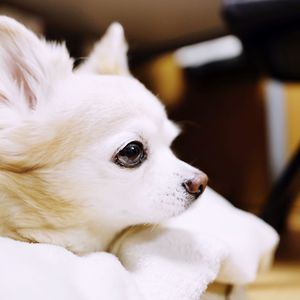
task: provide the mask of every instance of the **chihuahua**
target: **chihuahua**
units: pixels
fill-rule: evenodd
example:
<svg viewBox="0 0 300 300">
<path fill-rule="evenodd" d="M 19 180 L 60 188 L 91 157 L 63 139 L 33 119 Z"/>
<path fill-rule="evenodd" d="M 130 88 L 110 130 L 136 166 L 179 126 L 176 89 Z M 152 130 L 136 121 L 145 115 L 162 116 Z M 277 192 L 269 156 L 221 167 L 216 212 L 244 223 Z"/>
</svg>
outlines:
<svg viewBox="0 0 300 300">
<path fill-rule="evenodd" d="M 77 68 L 73 69 L 73 62 L 63 44 L 50 43 L 38 38 L 35 34 L 13 19 L 2 16 L 0 20 L 0 235 L 23 241 L 56 244 L 79 254 L 105 250 L 116 234 L 128 226 L 147 223 L 154 224 L 184 212 L 202 193 L 207 183 L 207 177 L 204 173 L 176 158 L 170 149 L 170 145 L 179 132 L 178 127 L 168 119 L 164 108 L 157 98 L 130 74 L 126 57 L 127 47 L 122 26 L 116 22 L 112 24 L 104 36 L 95 46 L 89 57 Z"/>
</svg>

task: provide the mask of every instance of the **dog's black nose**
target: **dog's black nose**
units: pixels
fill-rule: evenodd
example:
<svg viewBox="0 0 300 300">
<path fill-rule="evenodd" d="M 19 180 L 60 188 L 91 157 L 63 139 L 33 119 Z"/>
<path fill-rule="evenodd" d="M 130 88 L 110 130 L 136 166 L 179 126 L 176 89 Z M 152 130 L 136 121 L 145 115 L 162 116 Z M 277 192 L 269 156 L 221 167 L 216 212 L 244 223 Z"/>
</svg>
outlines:
<svg viewBox="0 0 300 300">
<path fill-rule="evenodd" d="M 195 197 L 196 198 L 201 195 L 206 187 L 207 183 L 208 183 L 208 179 L 207 175 L 201 172 L 202 173 L 197 173 L 193 178 L 186 181 L 183 184 L 184 187 L 188 193 L 194 195 Z"/>
</svg>

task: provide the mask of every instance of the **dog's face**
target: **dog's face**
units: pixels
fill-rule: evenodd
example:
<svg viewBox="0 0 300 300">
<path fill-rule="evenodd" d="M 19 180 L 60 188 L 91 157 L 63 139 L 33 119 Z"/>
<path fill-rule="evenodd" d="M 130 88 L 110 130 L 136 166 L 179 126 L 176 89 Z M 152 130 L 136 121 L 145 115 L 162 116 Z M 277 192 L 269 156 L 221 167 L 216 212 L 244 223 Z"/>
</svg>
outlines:
<svg viewBox="0 0 300 300">
<path fill-rule="evenodd" d="M 168 119 L 163 107 L 154 95 L 130 75 L 127 67 L 126 50 L 122 28 L 115 23 L 96 47 L 85 63 L 76 70 L 72 71 L 72 63 L 64 47 L 47 44 L 37 39 L 32 33 L 16 22 L 7 18 L 0 18 L 0 68 L 5 71 L 0 76 L 0 176 L 3 182 L 0 189 L 4 196 L 1 205 L 10 206 L 5 213 L 5 217 L 8 227 L 19 228 L 17 233 L 25 239 L 64 244 L 52 237 L 50 241 L 38 232 L 38 227 L 46 228 L 49 237 L 49 229 L 62 231 L 66 228 L 84 227 L 90 237 L 104 231 L 114 233 L 129 225 L 158 222 L 181 213 L 200 195 L 208 182 L 205 174 L 176 158 L 170 149 L 170 145 L 179 132 L 178 128 Z M 19 214 L 17 220 L 12 221 L 9 214 Z M 67 247 L 77 249 L 72 240 Z"/>
</svg>

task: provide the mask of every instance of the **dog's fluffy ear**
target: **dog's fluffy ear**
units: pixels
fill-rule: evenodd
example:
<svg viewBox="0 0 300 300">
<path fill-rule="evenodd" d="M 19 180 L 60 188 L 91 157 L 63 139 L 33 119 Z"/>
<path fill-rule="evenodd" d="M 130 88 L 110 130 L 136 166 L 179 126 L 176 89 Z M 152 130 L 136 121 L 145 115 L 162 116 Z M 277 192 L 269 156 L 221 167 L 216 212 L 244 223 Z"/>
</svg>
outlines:
<svg viewBox="0 0 300 300">
<path fill-rule="evenodd" d="M 118 23 L 112 23 L 109 27 L 104 35 L 100 41 L 96 43 L 91 53 L 85 62 L 81 64 L 77 70 L 80 72 L 88 72 L 100 74 L 121 75 L 130 75 L 127 59 L 127 51 L 128 47 L 125 39 L 123 27 Z"/>
<path fill-rule="evenodd" d="M 39 39 L 35 34 L 16 21 L 8 17 L 0 16 L 0 104 L 6 102 L 10 105 L 23 110 L 36 108 L 41 102 L 46 101 L 46 97 L 51 91 L 51 85 L 59 78 L 71 72 L 72 72 L 73 64 L 65 47 L 60 45 L 51 44 Z"/>
</svg>

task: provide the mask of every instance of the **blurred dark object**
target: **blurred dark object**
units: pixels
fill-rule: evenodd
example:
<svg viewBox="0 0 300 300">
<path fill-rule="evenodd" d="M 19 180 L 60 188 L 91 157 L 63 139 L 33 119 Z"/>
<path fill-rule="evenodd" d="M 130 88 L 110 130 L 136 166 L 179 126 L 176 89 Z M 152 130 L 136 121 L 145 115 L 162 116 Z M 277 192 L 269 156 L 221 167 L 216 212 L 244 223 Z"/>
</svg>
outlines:
<svg viewBox="0 0 300 300">
<path fill-rule="evenodd" d="M 300 80 L 300 74 L 300 1 L 296 0 L 263 0 L 259 1 L 255 0 L 224 0 L 223 14 L 230 30 L 240 38 L 244 45 L 247 55 L 251 57 L 256 65 L 266 71 L 274 78 L 278 78 L 282 80 Z"/>
<path fill-rule="evenodd" d="M 261 204 L 267 195 L 270 185 L 268 170 L 267 147 L 266 142 L 264 102 L 263 85 L 260 78 L 239 58 L 222 62 L 186 69 L 185 74 L 187 87 L 182 105 L 171 111 L 170 116 L 173 120 L 178 120 L 184 131 L 174 143 L 174 148 L 183 160 L 193 164 L 208 174 L 209 178 L 209 185 L 218 192 L 227 198 L 236 206 L 255 213 L 261 208 Z"/>
<path fill-rule="evenodd" d="M 268 199 L 265 206 L 261 216 L 266 221 L 271 225 L 280 233 L 285 227 L 289 212 L 291 209 L 293 202 L 296 198 L 300 190 L 300 148 L 296 153 L 279 179 L 274 186 Z"/>
<path fill-rule="evenodd" d="M 300 80 L 300 1 L 296 0 L 263 0 L 259 1 L 255 0 L 224 0 L 223 13 L 231 31 L 241 39 L 244 45 L 245 52 L 259 68 L 263 68 L 271 77 L 283 80 Z M 289 211 L 300 190 L 300 148 L 272 189 L 261 217 L 280 232 L 284 229 Z"/>
</svg>

